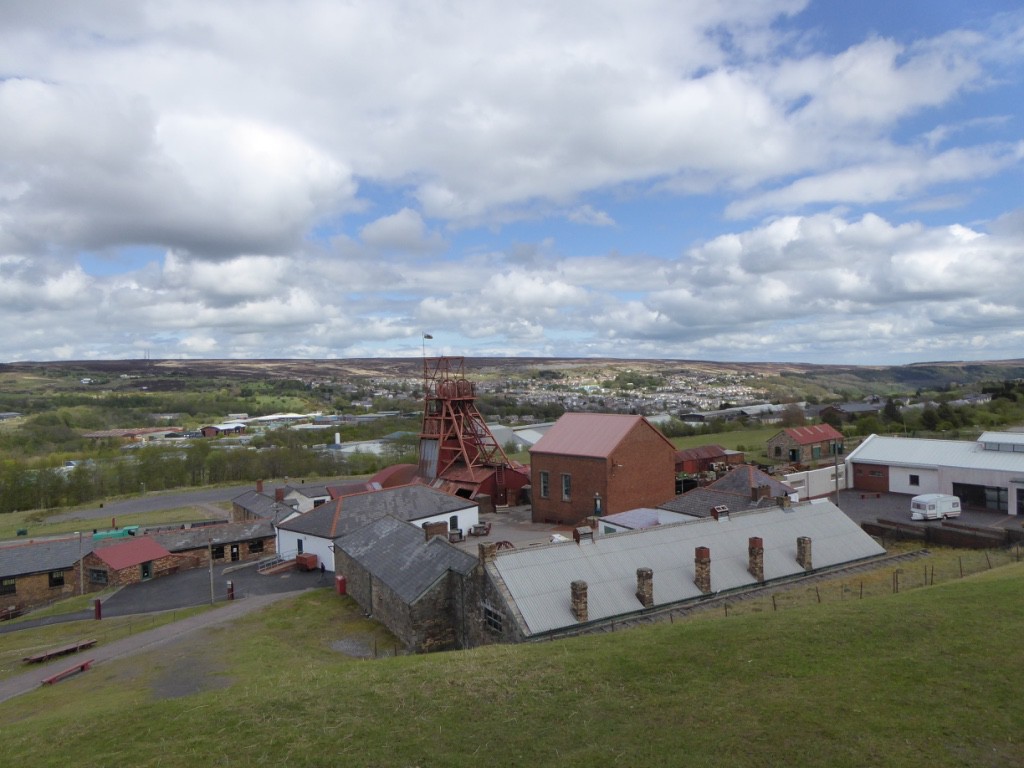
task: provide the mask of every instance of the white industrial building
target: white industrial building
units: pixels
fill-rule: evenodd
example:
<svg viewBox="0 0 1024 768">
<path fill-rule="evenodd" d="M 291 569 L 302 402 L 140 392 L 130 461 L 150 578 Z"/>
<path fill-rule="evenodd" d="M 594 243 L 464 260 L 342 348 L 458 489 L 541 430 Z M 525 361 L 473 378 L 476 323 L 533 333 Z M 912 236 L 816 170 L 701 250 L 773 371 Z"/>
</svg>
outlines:
<svg viewBox="0 0 1024 768">
<path fill-rule="evenodd" d="M 895 437 L 872 435 L 846 457 L 847 477 L 853 490 L 910 494 L 943 493 L 959 496 L 965 508 L 986 509 L 1016 515 L 1024 514 L 1024 434 L 1009 432 L 985 432 L 974 442 Z"/>
</svg>

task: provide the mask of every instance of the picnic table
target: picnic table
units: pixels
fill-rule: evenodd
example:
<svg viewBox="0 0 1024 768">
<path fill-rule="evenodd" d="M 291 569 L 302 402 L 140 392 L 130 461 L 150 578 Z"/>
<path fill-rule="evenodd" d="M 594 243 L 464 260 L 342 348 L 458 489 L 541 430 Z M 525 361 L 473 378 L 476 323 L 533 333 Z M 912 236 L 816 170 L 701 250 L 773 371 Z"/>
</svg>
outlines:
<svg viewBox="0 0 1024 768">
<path fill-rule="evenodd" d="M 89 639 L 80 641 L 51 649 L 29 656 L 24 657 L 23 661 L 27 663 L 41 663 L 57 657 L 74 653 L 93 647 L 97 643 L 97 639 Z"/>
</svg>

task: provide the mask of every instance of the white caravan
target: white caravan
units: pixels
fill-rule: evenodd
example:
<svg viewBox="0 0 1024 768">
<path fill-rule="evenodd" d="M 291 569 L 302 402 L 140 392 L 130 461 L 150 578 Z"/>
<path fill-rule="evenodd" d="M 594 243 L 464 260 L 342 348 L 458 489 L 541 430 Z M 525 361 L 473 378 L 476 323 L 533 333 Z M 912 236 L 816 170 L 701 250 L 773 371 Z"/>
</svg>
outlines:
<svg viewBox="0 0 1024 768">
<path fill-rule="evenodd" d="M 915 496 L 911 501 L 911 520 L 926 520 L 959 517 L 961 513 L 961 507 L 960 500 L 957 496 L 933 493 Z"/>
</svg>

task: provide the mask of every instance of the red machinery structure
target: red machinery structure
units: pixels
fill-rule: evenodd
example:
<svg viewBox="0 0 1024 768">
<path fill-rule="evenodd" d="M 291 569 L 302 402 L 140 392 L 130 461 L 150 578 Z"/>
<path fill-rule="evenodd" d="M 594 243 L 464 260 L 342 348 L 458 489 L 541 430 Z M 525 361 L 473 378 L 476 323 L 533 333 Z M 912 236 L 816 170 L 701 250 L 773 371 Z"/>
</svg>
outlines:
<svg viewBox="0 0 1024 768">
<path fill-rule="evenodd" d="M 418 475 L 426 482 L 446 492 L 472 499 L 487 495 L 496 507 L 517 503 L 521 489 L 531 481 L 523 466 L 510 461 L 488 428 L 477 408 L 474 383 L 465 377 L 464 357 L 424 358 L 424 413 L 420 437 Z"/>
</svg>

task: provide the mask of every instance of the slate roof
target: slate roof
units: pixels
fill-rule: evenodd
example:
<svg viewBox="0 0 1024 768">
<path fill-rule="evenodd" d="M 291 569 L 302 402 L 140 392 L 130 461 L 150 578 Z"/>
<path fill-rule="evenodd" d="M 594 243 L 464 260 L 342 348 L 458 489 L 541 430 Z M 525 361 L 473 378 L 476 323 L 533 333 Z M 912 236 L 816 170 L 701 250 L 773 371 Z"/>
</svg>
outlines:
<svg viewBox="0 0 1024 768">
<path fill-rule="evenodd" d="M 94 546 L 91 536 L 83 537 L 81 543 L 76 535 L 72 538 L 52 539 L 14 544 L 0 548 L 0 576 L 5 578 L 30 574 L 68 569 L 75 565 L 80 557 L 92 551 Z"/>
<path fill-rule="evenodd" d="M 712 459 L 718 458 L 726 456 L 727 452 L 722 446 L 714 444 L 709 444 L 686 449 L 677 450 L 675 456 L 676 463 L 689 460 Z"/>
<path fill-rule="evenodd" d="M 322 497 L 326 498 L 331 496 L 330 489 L 326 484 L 303 484 L 298 486 L 290 485 L 285 487 L 286 495 L 294 493 L 313 499 Z"/>
<path fill-rule="evenodd" d="M 435 537 L 427 541 L 423 530 L 413 525 L 390 516 L 385 516 L 338 540 L 335 545 L 391 589 L 407 604 L 412 604 L 450 570 L 466 575 L 475 567 L 477 560 L 474 556 L 451 545 L 441 537 Z"/>
<path fill-rule="evenodd" d="M 235 523 L 229 523 L 152 533 L 151 537 L 172 553 L 204 548 L 210 544 L 217 546 L 238 542 L 250 541 L 275 536 L 272 521 L 262 519 Z"/>
<path fill-rule="evenodd" d="M 660 431 L 643 417 L 636 415 L 574 412 L 563 414 L 549 430 L 530 449 L 530 454 L 537 453 L 596 458 L 607 458 L 631 431 L 639 425 L 644 425 L 661 438 L 674 452 L 675 448 Z"/>
<path fill-rule="evenodd" d="M 702 595 L 695 583 L 694 552 L 697 545 L 709 547 L 711 558 L 711 589 L 716 592 L 755 586 L 757 582 L 747 570 L 749 537 L 762 537 L 764 548 L 764 574 L 767 581 L 805 573 L 796 560 L 797 537 L 810 536 L 814 569 L 828 568 L 881 555 L 886 551 L 829 501 L 816 501 L 783 509 L 779 507 L 734 515 L 718 520 L 711 518 L 598 537 L 591 542 L 553 544 L 499 551 L 486 569 L 499 588 L 506 588 L 512 614 L 526 636 L 539 635 L 578 625 L 571 611 L 571 581 L 587 581 L 589 621 L 632 615 L 643 608 L 635 595 L 637 567 L 652 568 L 654 607 L 701 599 Z"/>
<path fill-rule="evenodd" d="M 670 500 L 658 508 L 697 517 L 710 517 L 712 507 L 724 505 L 732 512 L 777 506 L 776 498 L 796 493 L 795 489 L 750 465 L 742 465 L 736 467 L 709 485 L 695 488 Z M 752 500 L 752 490 L 765 485 L 769 486 L 769 497 Z"/>
<path fill-rule="evenodd" d="M 250 490 L 232 499 L 232 503 L 249 512 L 254 516 L 275 522 L 286 517 L 295 511 L 293 506 L 275 501 L 274 497 L 252 490 Z"/>
<path fill-rule="evenodd" d="M 119 570 L 151 561 L 170 556 L 170 552 L 150 537 L 139 537 L 95 549 L 95 555 L 114 570 Z"/>
<path fill-rule="evenodd" d="M 337 501 L 324 504 L 310 511 L 279 524 L 277 528 L 323 538 L 332 539 L 347 535 L 375 520 L 389 515 L 399 520 L 412 521 L 443 514 L 453 513 L 476 506 L 475 502 L 448 494 L 423 485 L 412 484 L 340 497 Z"/>
</svg>

